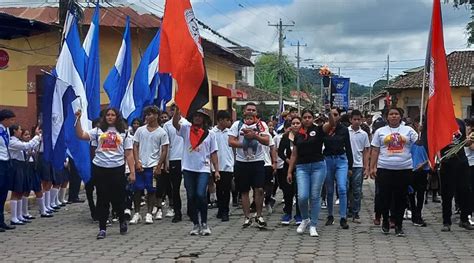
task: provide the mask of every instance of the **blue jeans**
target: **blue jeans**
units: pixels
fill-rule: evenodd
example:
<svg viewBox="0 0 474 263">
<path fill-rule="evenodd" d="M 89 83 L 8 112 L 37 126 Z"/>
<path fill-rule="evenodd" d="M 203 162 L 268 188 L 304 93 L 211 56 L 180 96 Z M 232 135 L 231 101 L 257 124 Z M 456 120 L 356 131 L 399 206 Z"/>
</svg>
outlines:
<svg viewBox="0 0 474 263">
<path fill-rule="evenodd" d="M 363 179 L 363 168 L 361 167 L 353 167 L 352 172 L 352 176 L 349 177 L 349 181 L 350 187 L 352 190 L 352 196 L 353 198 L 351 204 L 351 210 L 354 216 L 360 212 L 361 202 L 362 189 Z"/>
<path fill-rule="evenodd" d="M 346 218 L 347 212 L 347 187 L 348 165 L 348 161 L 346 155 L 342 155 L 326 156 L 325 158 L 327 166 L 326 186 L 327 194 L 327 200 L 328 216 L 333 216 L 333 210 L 334 188 L 334 181 L 336 181 L 338 189 L 339 199 L 339 212 L 340 218 Z"/>
<path fill-rule="evenodd" d="M 207 223 L 207 208 L 208 210 L 207 201 L 207 187 L 210 174 L 211 173 L 195 172 L 184 170 L 183 169 L 184 185 L 186 189 L 188 210 L 192 221 L 195 225 L 199 224 L 199 219 L 198 215 L 200 212 L 201 220 L 201 224 Z"/>
<path fill-rule="evenodd" d="M 300 164 L 296 165 L 296 177 L 298 188 L 298 202 L 302 218 L 305 219 L 311 218 L 311 226 L 316 226 L 318 221 L 319 214 L 321 206 L 321 192 L 322 188 L 326 175 L 326 165 L 325 161 L 320 161 L 322 162 L 317 162 L 305 164 Z M 309 201 L 311 201 L 311 216 L 309 216 Z"/>
</svg>

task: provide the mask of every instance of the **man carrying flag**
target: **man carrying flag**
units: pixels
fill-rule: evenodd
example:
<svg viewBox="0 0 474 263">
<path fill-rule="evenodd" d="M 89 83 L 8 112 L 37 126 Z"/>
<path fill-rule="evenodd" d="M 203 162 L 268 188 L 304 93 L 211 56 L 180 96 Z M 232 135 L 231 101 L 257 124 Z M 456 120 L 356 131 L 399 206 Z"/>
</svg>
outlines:
<svg viewBox="0 0 474 263">
<path fill-rule="evenodd" d="M 458 195 L 457 201 L 461 210 L 461 220 L 459 226 L 469 230 L 474 230 L 468 221 L 469 207 L 469 165 L 463 148 L 458 146 L 462 144 L 471 143 L 466 141 L 466 131 L 465 126 L 461 120 L 457 120 L 454 113 L 448 69 L 444 44 L 441 9 L 439 0 L 434 0 L 430 36 L 427 53 L 427 59 L 425 67 L 429 75 L 429 96 L 427 104 L 427 120 L 424 126 L 429 158 L 432 166 L 435 164 L 435 157 L 441 155 L 440 171 L 441 187 L 443 222 L 442 232 L 450 231 L 452 210 L 452 200 L 455 193 Z M 452 151 L 453 148 L 457 148 L 457 151 Z"/>
<path fill-rule="evenodd" d="M 178 85 L 175 100 L 184 116 L 188 117 L 201 108 L 209 101 L 208 84 L 204 62 L 204 55 L 197 23 L 189 0 L 183 0 L 179 1 L 166 1 L 161 34 L 160 54 L 159 71 L 163 73 L 171 73 L 172 77 L 176 80 Z"/>
</svg>

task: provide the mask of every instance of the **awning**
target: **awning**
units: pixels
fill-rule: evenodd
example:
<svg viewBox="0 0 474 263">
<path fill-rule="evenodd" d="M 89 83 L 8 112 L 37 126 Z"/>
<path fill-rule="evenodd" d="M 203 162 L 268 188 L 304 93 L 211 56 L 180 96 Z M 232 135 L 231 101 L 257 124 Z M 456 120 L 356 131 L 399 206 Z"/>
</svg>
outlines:
<svg viewBox="0 0 474 263">
<path fill-rule="evenodd" d="M 237 92 L 236 90 L 223 87 L 213 84 L 212 85 L 212 96 L 224 96 L 230 98 L 237 98 L 238 96 Z"/>
<path fill-rule="evenodd" d="M 248 96 L 246 92 L 241 90 L 237 90 L 237 98 L 242 99 L 247 99 Z"/>
</svg>

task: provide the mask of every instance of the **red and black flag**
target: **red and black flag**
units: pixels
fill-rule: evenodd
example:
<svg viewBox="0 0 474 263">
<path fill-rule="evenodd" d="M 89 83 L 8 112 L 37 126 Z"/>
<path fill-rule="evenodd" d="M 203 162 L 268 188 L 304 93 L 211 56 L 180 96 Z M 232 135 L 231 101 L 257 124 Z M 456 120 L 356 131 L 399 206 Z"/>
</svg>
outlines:
<svg viewBox="0 0 474 263">
<path fill-rule="evenodd" d="M 174 98 L 181 111 L 185 116 L 189 116 L 205 105 L 209 100 L 208 82 L 204 62 L 204 55 L 196 19 L 194 15 L 192 7 L 189 0 L 168 0 L 166 3 L 161 30 L 161 34 L 159 72 L 164 73 L 171 73 L 172 77 L 177 81 L 177 91 Z"/>
<path fill-rule="evenodd" d="M 440 4 L 439 0 L 434 1 L 430 33 L 428 45 L 425 69 L 428 76 L 429 95 L 427 103 L 426 113 L 425 133 L 429 159 L 432 167 L 435 165 L 435 158 L 443 148 L 451 144 L 454 135 L 459 129 L 455 116 L 451 93 L 447 62 L 444 43 L 442 17 Z"/>
</svg>

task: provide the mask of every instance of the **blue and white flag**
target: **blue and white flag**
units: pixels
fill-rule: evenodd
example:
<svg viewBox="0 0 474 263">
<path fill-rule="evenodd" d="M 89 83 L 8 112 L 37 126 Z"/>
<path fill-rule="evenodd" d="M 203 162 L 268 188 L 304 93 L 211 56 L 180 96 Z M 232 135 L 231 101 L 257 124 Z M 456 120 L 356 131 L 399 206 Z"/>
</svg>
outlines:
<svg viewBox="0 0 474 263">
<path fill-rule="evenodd" d="M 55 78 L 47 77 L 45 88 L 48 92 L 44 97 L 43 111 L 45 114 L 43 118 L 43 127 L 45 136 L 51 138 L 46 139 L 44 147 L 45 153 L 45 158 L 53 164 L 56 169 L 62 169 L 66 154 L 66 148 L 74 160 L 80 176 L 85 183 L 91 178 L 90 154 L 88 142 L 79 140 L 76 135 L 74 126 L 76 121 L 74 114 L 76 110 L 81 109 L 83 113 L 80 121 L 83 129 L 87 130 L 91 129 L 91 122 L 89 121 L 87 112 L 88 106 L 87 98 L 84 86 L 85 68 L 85 52 L 81 45 L 77 25 L 77 20 L 73 14 L 68 13 L 65 28 L 64 42 L 55 68 L 53 74 Z"/>
<path fill-rule="evenodd" d="M 123 37 L 122 44 L 116 59 L 115 64 L 109 73 L 104 83 L 104 88 L 110 100 L 110 107 L 120 109 L 120 107 L 130 81 L 132 68 L 132 52 L 131 47 L 130 24 L 130 18 L 127 16 L 125 31 Z"/>
<path fill-rule="evenodd" d="M 330 103 L 331 101 L 331 106 L 336 107 L 343 109 L 347 111 L 349 107 L 349 99 L 350 83 L 350 79 L 348 78 L 343 78 L 337 77 L 339 78 L 332 78 L 331 81 L 331 91 L 330 96 L 331 98 Z"/>
<path fill-rule="evenodd" d="M 162 90 L 160 90 L 161 78 L 160 74 L 158 74 L 160 37 L 160 30 L 159 30 L 148 46 L 143 56 L 135 74 L 133 82 L 128 88 L 121 104 L 121 111 L 124 118 L 128 119 L 129 125 L 136 117 L 141 117 L 143 109 L 145 106 L 154 104 L 156 100 L 165 100 L 159 96 L 163 92 L 166 97 L 166 88 L 164 85 L 168 85 L 172 82 L 165 77 L 170 75 L 168 74 L 162 74 L 164 81 Z"/>
<path fill-rule="evenodd" d="M 83 46 L 86 55 L 85 76 L 85 88 L 87 97 L 88 105 L 88 109 L 87 109 L 89 120 L 93 121 L 99 117 L 100 113 L 100 67 L 99 44 L 99 23 L 100 7 L 97 1 L 95 9 L 94 14 L 91 21 L 89 30 L 84 41 Z"/>
<path fill-rule="evenodd" d="M 171 100 L 172 96 L 172 85 L 173 81 L 171 75 L 166 73 L 159 73 L 160 79 L 160 84 L 159 84 L 157 97 L 153 104 L 157 105 L 162 111 L 166 111 L 166 104 Z"/>
</svg>

